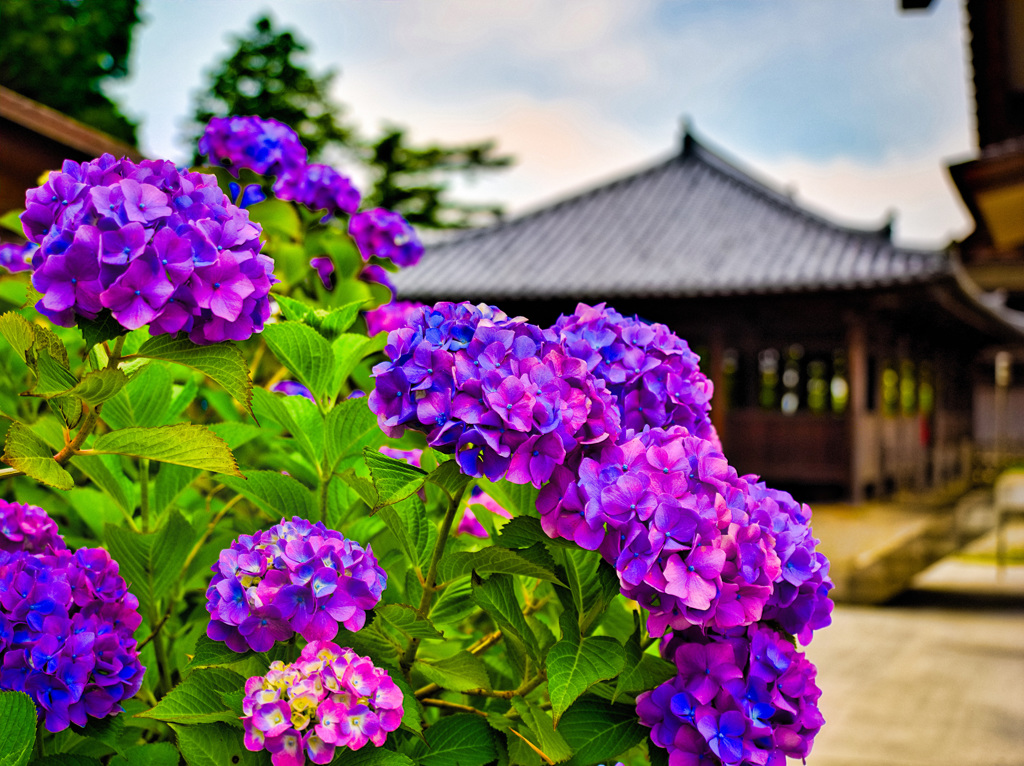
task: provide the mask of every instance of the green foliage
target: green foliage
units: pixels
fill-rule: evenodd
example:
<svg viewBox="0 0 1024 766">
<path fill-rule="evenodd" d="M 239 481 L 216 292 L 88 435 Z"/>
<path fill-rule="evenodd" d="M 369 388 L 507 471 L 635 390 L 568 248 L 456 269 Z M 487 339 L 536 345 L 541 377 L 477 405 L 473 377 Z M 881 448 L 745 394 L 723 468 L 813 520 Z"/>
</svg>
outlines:
<svg viewBox="0 0 1024 766">
<path fill-rule="evenodd" d="M 178 724 L 206 724 L 220 721 L 236 725 L 239 720 L 232 710 L 228 709 L 222 698 L 223 694 L 241 689 L 247 680 L 237 673 L 220 667 L 199 668 L 188 675 L 183 682 L 167 693 L 154 708 L 138 715 L 140 717 Z"/>
<path fill-rule="evenodd" d="M 59 0 L 5 0 L 3 7 L 3 22 L 0 26 L 0 79 L 6 87 L 53 108 L 130 144 L 134 144 L 136 126 L 103 91 L 104 82 L 128 75 L 133 27 L 140 21 L 137 0 L 81 0 L 74 2 Z"/>
<path fill-rule="evenodd" d="M 9 691 L 0 691 L 0 766 L 22 766 L 28 762 L 36 737 L 36 712 L 35 705 L 31 698 L 23 692 Z"/>
</svg>

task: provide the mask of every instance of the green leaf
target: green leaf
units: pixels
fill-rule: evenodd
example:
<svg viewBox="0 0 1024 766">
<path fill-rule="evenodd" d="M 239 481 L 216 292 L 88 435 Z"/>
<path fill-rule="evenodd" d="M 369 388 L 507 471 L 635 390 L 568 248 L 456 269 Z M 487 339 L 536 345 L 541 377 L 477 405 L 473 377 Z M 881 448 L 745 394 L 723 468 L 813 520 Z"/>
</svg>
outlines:
<svg viewBox="0 0 1024 766">
<path fill-rule="evenodd" d="M 614 677 L 622 671 L 625 661 L 625 655 L 622 646 L 613 638 L 605 636 L 587 637 L 581 640 L 578 634 L 570 634 L 559 641 L 549 650 L 546 660 L 549 692 L 555 726 L 568 707 L 594 684 Z M 569 623 L 576 624 L 570 618 Z"/>
<path fill-rule="evenodd" d="M 338 391 L 342 385 L 351 375 L 361 360 L 367 356 L 383 349 L 386 344 L 386 334 L 382 334 L 370 338 L 360 334 L 341 334 L 331 342 L 335 364 L 330 384 L 332 394 Z"/>
<path fill-rule="evenodd" d="M 308 304 L 288 296 L 275 294 L 274 299 L 278 304 L 284 317 L 289 321 L 302 322 L 307 324 L 314 325 L 314 319 L 317 309 Z"/>
<path fill-rule="evenodd" d="M 386 437 L 379 428 L 376 415 L 369 409 L 366 396 L 337 402 L 326 418 L 325 441 L 328 468 L 332 473 L 342 459 L 349 456 L 361 455 L 365 447 L 377 447 L 384 443 Z"/>
<path fill-rule="evenodd" d="M 555 763 L 567 760 L 572 754 L 572 750 L 561 734 L 555 730 L 551 716 L 537 705 L 522 698 L 517 697 L 512 700 L 513 707 L 519 713 L 522 720 L 538 738 L 537 746 Z"/>
<path fill-rule="evenodd" d="M 92 406 L 105 402 L 117 394 L 128 382 L 127 376 L 121 370 L 105 368 L 88 373 L 70 389 L 66 392 L 76 396 Z"/>
<path fill-rule="evenodd" d="M 245 360 L 239 349 L 232 343 L 221 343 L 202 346 L 197 345 L 186 339 L 176 339 L 166 335 L 160 335 L 148 340 L 138 351 L 136 356 L 173 362 L 198 370 L 217 383 L 252 415 L 252 385 Z"/>
<path fill-rule="evenodd" d="M 495 732 L 481 716 L 460 713 L 442 718 L 435 724 L 427 729 L 425 734 L 427 748 L 417 759 L 423 766 L 485 766 L 497 757 L 497 736 Z"/>
<path fill-rule="evenodd" d="M 579 549 L 575 542 L 558 538 L 549 538 L 543 530 L 539 518 L 521 516 L 513 518 L 504 524 L 500 532 L 494 540 L 494 544 L 508 548 L 526 548 L 538 543 L 542 543 L 559 547 Z"/>
<path fill-rule="evenodd" d="M 54 458 L 53 452 L 46 444 L 32 433 L 28 426 L 16 422 L 11 424 L 7 434 L 2 461 L 13 468 L 42 483 L 57 489 L 68 490 L 75 486 L 71 476 Z"/>
<path fill-rule="evenodd" d="M 102 418 L 113 430 L 131 427 L 153 427 L 166 425 L 170 418 L 170 408 L 173 398 L 173 376 L 168 368 L 162 364 L 145 363 L 131 378 L 127 385 L 104 405 Z"/>
<path fill-rule="evenodd" d="M 122 749 L 120 745 L 126 726 L 126 717 L 121 715 L 114 715 L 99 719 L 89 717 L 85 726 L 81 728 L 73 725 L 71 729 L 75 734 L 98 741 L 117 751 Z"/>
<path fill-rule="evenodd" d="M 598 552 L 578 549 L 563 549 L 561 553 L 569 586 L 571 591 L 574 605 L 579 617 L 579 626 L 581 631 L 586 633 L 592 624 L 605 610 L 609 602 L 618 595 L 620 588 L 617 576 L 613 568 L 602 561 Z"/>
<path fill-rule="evenodd" d="M 613 705 L 602 700 L 589 696 L 579 700 L 565 712 L 558 726 L 558 731 L 576 754 L 568 763 L 572 766 L 590 766 L 610 760 L 644 740 L 649 730 L 638 722 L 635 706 Z"/>
<path fill-rule="evenodd" d="M 365 303 L 361 301 L 355 301 L 326 312 L 317 311 L 317 317 L 319 321 L 318 329 L 325 335 L 329 337 L 334 337 L 347 331 L 354 323 Z"/>
<path fill-rule="evenodd" d="M 382 748 L 364 747 L 357 751 L 344 750 L 343 766 L 414 766 L 415 762 L 406 755 Z"/>
<path fill-rule="evenodd" d="M 71 374 L 66 365 L 53 358 L 48 349 L 44 348 L 38 350 L 35 362 L 36 382 L 32 389 L 33 394 L 42 397 L 50 397 L 70 391 L 78 382 L 75 376 Z"/>
<path fill-rule="evenodd" d="M 161 463 L 158 470 L 151 499 L 151 508 L 155 513 L 160 514 L 179 497 L 182 492 L 200 475 L 201 471 L 171 463 Z M 235 425 L 233 424 L 217 424 L 221 425 Z"/>
<path fill-rule="evenodd" d="M 335 365 L 334 355 L 330 343 L 312 328 L 297 322 L 285 322 L 267 325 L 261 335 L 278 360 L 310 390 L 317 402 L 324 403 L 328 395 L 335 393 L 330 388 Z"/>
<path fill-rule="evenodd" d="M 394 505 L 380 507 L 379 515 L 395 537 L 412 565 L 425 566 L 429 560 L 437 539 L 437 529 L 428 519 L 423 502 L 414 495 Z"/>
<path fill-rule="evenodd" d="M 539 654 L 534 635 L 527 624 L 516 594 L 516 588 L 512 576 L 505 574 L 494 574 L 484 582 L 474 574 L 471 581 L 473 585 L 473 597 L 479 607 L 486 611 L 502 631 L 506 640 L 537 659 Z"/>
<path fill-rule="evenodd" d="M 36 338 L 33 326 L 27 319 L 17 312 L 9 311 L 0 316 L 0 333 L 17 353 L 24 359 L 27 351 L 31 348 Z"/>
<path fill-rule="evenodd" d="M 247 681 L 244 677 L 232 671 L 222 668 L 211 667 L 196 669 L 160 700 L 154 708 L 139 714 L 137 717 L 154 719 L 170 723 L 187 724 L 209 723 L 220 721 L 233 723 L 237 721 L 235 714 L 225 706 L 220 694 L 242 689 Z"/>
<path fill-rule="evenodd" d="M 121 574 L 125 579 L 130 589 L 139 599 L 145 609 L 167 595 L 181 573 L 185 561 L 195 541 L 195 531 L 177 511 L 171 511 L 167 518 L 167 523 L 158 531 L 146 534 L 132 531 L 110 523 L 105 526 L 104 537 L 112 558 L 118 562 Z"/>
<path fill-rule="evenodd" d="M 243 653 L 238 653 L 229 648 L 224 642 L 211 639 L 202 633 L 197 640 L 194 655 L 188 666 L 188 669 L 229 665 L 235 664 L 253 656 L 266 656 L 250 651 Z"/>
<path fill-rule="evenodd" d="M 71 465 L 79 469 L 94 483 L 110 495 L 123 510 L 130 511 L 135 508 L 135 492 L 131 481 L 125 474 L 121 465 L 121 458 L 114 455 L 83 456 L 77 455 L 70 460 Z"/>
<path fill-rule="evenodd" d="M 294 478 L 274 471 L 264 470 L 255 470 L 242 473 L 237 477 L 223 476 L 218 479 L 226 486 L 245 497 L 274 518 L 298 516 L 308 519 L 313 512 L 313 499 L 309 489 Z"/>
<path fill-rule="evenodd" d="M 123 755 L 117 756 L 110 761 L 110 766 L 178 766 L 180 759 L 178 751 L 171 742 L 157 742 L 133 746 L 125 750 Z"/>
<path fill-rule="evenodd" d="M 438 572 L 442 581 L 452 580 L 473 572 L 483 575 L 498 573 L 517 575 L 544 580 L 558 584 L 562 584 L 554 572 L 529 560 L 514 550 L 497 547 L 490 547 L 474 552 L 459 552 L 446 554 L 439 563 Z"/>
<path fill-rule="evenodd" d="M 0 226 L 20 236 L 24 236 L 24 231 L 20 216 L 23 210 L 16 209 L 5 212 L 0 218 Z"/>
<path fill-rule="evenodd" d="M 422 673 L 427 680 L 445 689 L 457 692 L 466 692 L 477 689 L 491 689 L 491 683 L 482 659 L 466 651 L 461 651 L 450 657 L 431 662 L 418 659 L 413 668 Z"/>
<path fill-rule="evenodd" d="M 260 427 L 252 423 L 230 422 L 212 423 L 207 426 L 228 444 L 229 448 L 233 450 L 248 442 L 261 436 L 264 432 Z"/>
<path fill-rule="evenodd" d="M 405 604 L 388 604 L 382 606 L 378 606 L 374 611 L 378 618 L 386 624 L 398 630 L 410 638 L 433 639 L 442 639 L 443 635 L 431 624 L 429 620 L 417 617 L 415 608 Z"/>
<path fill-rule="evenodd" d="M 76 319 L 76 323 L 82 333 L 87 349 L 99 343 L 113 339 L 128 332 L 112 315 L 109 309 L 104 309 L 98 315 L 96 319 L 90 320 L 78 315 Z"/>
<path fill-rule="evenodd" d="M 423 484 L 427 476 L 426 472 L 403 461 L 388 457 L 367 447 L 364 451 L 364 458 L 378 494 L 377 508 L 398 502 L 414 494 Z"/>
<path fill-rule="evenodd" d="M 621 694 L 633 694 L 654 689 L 662 683 L 674 677 L 677 673 L 675 665 L 663 659 L 644 653 L 641 647 L 641 624 L 639 614 L 634 613 L 635 629 L 624 645 L 625 667 L 618 679 L 612 701 L 613 703 Z"/>
<path fill-rule="evenodd" d="M 35 742 L 37 717 L 36 708 L 32 698 L 23 692 L 13 691 L 0 691 L 0 766 L 23 766 L 29 761 Z"/>
<path fill-rule="evenodd" d="M 451 500 L 460 500 L 466 489 L 475 479 L 462 474 L 457 461 L 450 460 L 440 464 L 428 474 L 427 480 L 441 488 Z"/>
<path fill-rule="evenodd" d="M 247 209 L 251 221 L 260 224 L 266 233 L 292 240 L 298 239 L 301 233 L 301 221 L 293 204 L 280 199 L 272 197 L 261 202 L 251 205 Z"/>
<path fill-rule="evenodd" d="M 434 625 L 455 625 L 477 609 L 477 606 L 472 597 L 472 584 L 466 579 L 447 586 L 435 600 L 431 608 L 429 616 Z"/>
<path fill-rule="evenodd" d="M 102 762 L 98 758 L 78 753 L 62 753 L 58 754 L 47 755 L 41 758 L 33 760 L 30 766 L 102 766 Z"/>
<path fill-rule="evenodd" d="M 188 766 L 263 766 L 267 760 L 266 754 L 262 752 L 251 752 L 245 748 L 242 731 L 228 724 L 220 722 L 196 725 L 171 724 L 171 728 L 175 731 L 178 747 Z"/>
<path fill-rule="evenodd" d="M 256 388 L 253 392 L 253 402 L 254 416 L 261 421 L 268 419 L 278 424 L 291 435 L 302 454 L 314 465 L 319 464 L 323 456 L 323 438 L 324 426 L 318 408 L 305 397 L 271 393 L 261 388 Z M 318 420 L 312 421 L 313 415 Z"/>
<path fill-rule="evenodd" d="M 235 476 L 241 476 L 233 455 L 225 442 L 205 426 L 193 424 L 176 424 L 152 428 L 138 427 L 125 428 L 102 435 L 93 442 L 92 451 L 102 454 L 118 454 L 144 458 Z"/>
<path fill-rule="evenodd" d="M 536 506 L 538 490 L 530 484 L 522 485 L 513 484 L 505 480 L 493 482 L 481 477 L 477 482 L 481 489 L 489 495 L 514 518 L 523 517 L 538 517 Z"/>
</svg>

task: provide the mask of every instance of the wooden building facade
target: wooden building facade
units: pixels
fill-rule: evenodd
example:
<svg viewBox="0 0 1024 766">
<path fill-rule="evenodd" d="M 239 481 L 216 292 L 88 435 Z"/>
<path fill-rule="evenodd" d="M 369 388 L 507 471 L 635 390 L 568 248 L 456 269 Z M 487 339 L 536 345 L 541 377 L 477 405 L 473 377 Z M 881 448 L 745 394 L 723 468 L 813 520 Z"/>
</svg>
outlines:
<svg viewBox="0 0 1024 766">
<path fill-rule="evenodd" d="M 688 134 L 678 154 L 643 170 L 519 218 L 489 228 L 468 232 L 429 248 L 421 264 L 396 276 L 400 296 L 405 299 L 486 301 L 545 326 L 579 302 L 607 302 L 621 312 L 668 324 L 700 354 L 715 387 L 712 416 L 730 460 L 741 473 L 757 473 L 776 485 L 855 500 L 899 488 L 937 485 L 963 471 L 972 429 L 972 363 L 987 349 L 1024 339 L 1013 312 L 987 303 L 952 251 L 917 251 L 893 245 L 888 228 L 868 232 L 840 226 L 805 210 Z"/>
</svg>

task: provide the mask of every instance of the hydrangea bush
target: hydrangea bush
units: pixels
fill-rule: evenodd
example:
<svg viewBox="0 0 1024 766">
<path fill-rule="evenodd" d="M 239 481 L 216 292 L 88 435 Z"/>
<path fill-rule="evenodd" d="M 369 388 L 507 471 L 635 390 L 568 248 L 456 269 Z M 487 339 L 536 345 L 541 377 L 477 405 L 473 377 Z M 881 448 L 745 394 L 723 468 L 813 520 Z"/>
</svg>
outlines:
<svg viewBox="0 0 1024 766">
<path fill-rule="evenodd" d="M 709 418 L 712 388 L 691 348 L 664 326 L 584 303 L 546 328 L 486 305 L 397 301 L 388 275 L 418 262 L 424 250 L 410 224 L 394 211 L 363 208 L 360 190 L 340 169 L 312 162 L 290 127 L 254 116 L 212 119 L 199 145 L 210 167 L 191 169 L 109 157 L 62 165 L 27 194 L 25 212 L 1 219 L 29 241 L 0 248 L 0 366 L 11 384 L 0 391 L 0 429 L 6 431 L 0 476 L 0 702 L 14 763 L 260 764 L 349 763 L 426 766 L 506 764 L 745 764 L 771 766 L 806 757 L 822 724 L 814 668 L 799 649 L 830 621 L 828 562 L 815 548 L 809 507 L 730 466 Z"/>
</svg>

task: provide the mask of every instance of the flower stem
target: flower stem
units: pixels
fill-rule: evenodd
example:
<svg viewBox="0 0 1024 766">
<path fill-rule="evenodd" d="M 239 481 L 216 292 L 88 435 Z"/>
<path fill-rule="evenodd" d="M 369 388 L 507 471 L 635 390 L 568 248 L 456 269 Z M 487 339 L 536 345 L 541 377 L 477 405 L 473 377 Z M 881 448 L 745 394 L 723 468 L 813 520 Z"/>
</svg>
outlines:
<svg viewBox="0 0 1024 766">
<path fill-rule="evenodd" d="M 148 458 L 140 458 L 139 463 L 140 503 L 140 509 L 142 532 L 146 534 L 149 530 L 149 486 L 150 462 Z"/>
</svg>

